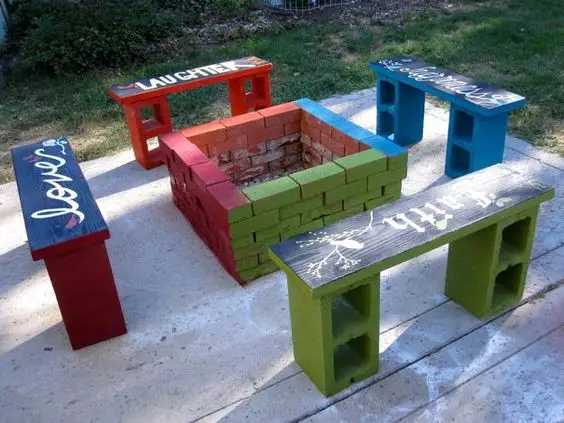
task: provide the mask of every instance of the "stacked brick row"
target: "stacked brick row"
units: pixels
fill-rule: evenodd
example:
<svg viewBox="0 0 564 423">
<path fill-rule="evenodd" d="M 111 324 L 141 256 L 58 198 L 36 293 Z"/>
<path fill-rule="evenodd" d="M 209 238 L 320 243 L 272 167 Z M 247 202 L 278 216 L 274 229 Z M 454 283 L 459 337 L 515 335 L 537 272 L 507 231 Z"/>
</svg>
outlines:
<svg viewBox="0 0 564 423">
<path fill-rule="evenodd" d="M 266 254 L 269 246 L 300 233 L 315 230 L 344 218 L 377 206 L 400 195 L 401 181 L 406 175 L 406 154 L 388 141 L 361 128 L 309 100 L 294 102 L 165 135 L 159 139 L 169 171 L 174 202 L 189 220 L 197 233 L 219 259 L 226 270 L 243 284 L 278 269 Z M 258 175 L 275 175 L 302 166 L 307 169 L 241 190 L 235 185 Z M 321 155 L 321 159 L 314 157 L 313 151 Z M 383 144 L 372 149 L 370 144 Z"/>
</svg>

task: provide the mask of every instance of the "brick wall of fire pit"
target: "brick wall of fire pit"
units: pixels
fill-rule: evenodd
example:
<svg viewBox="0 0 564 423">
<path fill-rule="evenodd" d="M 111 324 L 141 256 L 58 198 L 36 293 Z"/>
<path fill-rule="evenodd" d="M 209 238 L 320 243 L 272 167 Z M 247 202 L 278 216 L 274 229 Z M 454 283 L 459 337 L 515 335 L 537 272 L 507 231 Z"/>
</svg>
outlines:
<svg viewBox="0 0 564 423">
<path fill-rule="evenodd" d="M 267 255 L 268 246 L 304 232 L 312 231 L 347 217 L 375 207 L 400 196 L 401 182 L 407 171 L 407 152 L 388 140 L 364 129 L 310 100 L 304 99 L 163 135 L 158 139 L 169 170 L 173 200 L 208 247 L 213 251 L 227 271 L 242 284 L 277 270 Z"/>
</svg>

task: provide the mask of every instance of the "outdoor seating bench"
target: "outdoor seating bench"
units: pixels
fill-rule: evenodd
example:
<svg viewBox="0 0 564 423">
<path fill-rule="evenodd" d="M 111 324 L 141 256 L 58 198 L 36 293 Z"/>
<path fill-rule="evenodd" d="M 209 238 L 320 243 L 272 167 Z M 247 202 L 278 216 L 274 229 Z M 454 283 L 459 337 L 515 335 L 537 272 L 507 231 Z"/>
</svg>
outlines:
<svg viewBox="0 0 564 423">
<path fill-rule="evenodd" d="M 450 113 L 445 170 L 445 174 L 451 177 L 457 177 L 502 162 L 509 112 L 525 106 L 525 97 L 476 82 L 471 79 L 409 57 L 402 56 L 371 63 L 370 68 L 377 76 L 377 134 L 390 138 L 400 146 L 412 145 L 422 140 L 423 130 L 425 92 L 450 102 Z"/>
<path fill-rule="evenodd" d="M 150 138 L 173 131 L 167 100 L 167 95 L 227 81 L 231 111 L 233 116 L 244 114 L 250 110 L 257 110 L 271 105 L 270 73 L 272 69 L 272 64 L 256 57 L 248 57 L 186 70 L 182 70 L 168 74 L 153 77 L 124 85 L 114 85 L 108 91 L 109 95 L 123 107 L 136 160 L 147 170 L 163 163 L 158 147 L 150 151 L 147 142 Z M 148 109 L 152 111 L 153 118 L 144 120 L 142 114 L 142 109 Z M 250 91 L 247 92 L 246 81 L 250 81 Z"/>
<path fill-rule="evenodd" d="M 77 349 L 126 333 L 126 327 L 104 241 L 110 237 L 108 228 L 97 206 L 66 137 L 61 137 L 11 149 L 11 153 L 28 240 L 33 260 L 44 260 L 54 289 L 64 323 L 73 349 Z"/>
<path fill-rule="evenodd" d="M 523 292 L 540 204 L 552 198 L 554 190 L 529 176 L 518 173 L 503 165 L 491 167 L 341 221 L 316 231 L 294 237 L 270 248 L 271 259 L 287 274 L 294 356 L 296 361 L 324 395 L 329 396 L 377 372 L 379 368 L 379 328 L 380 272 L 450 242 L 446 278 L 445 294 L 475 316 L 485 318 L 496 314 L 520 300 Z"/>
</svg>

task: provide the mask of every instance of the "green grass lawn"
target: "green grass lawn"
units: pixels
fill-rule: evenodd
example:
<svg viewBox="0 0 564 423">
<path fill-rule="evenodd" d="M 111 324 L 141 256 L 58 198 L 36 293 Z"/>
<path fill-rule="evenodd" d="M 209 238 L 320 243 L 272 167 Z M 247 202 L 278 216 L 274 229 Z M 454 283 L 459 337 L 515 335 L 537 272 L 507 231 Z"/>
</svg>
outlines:
<svg viewBox="0 0 564 423">
<path fill-rule="evenodd" d="M 20 74 L 11 77 L 9 86 L 0 93 L 0 182 L 12 179 L 8 147 L 37 138 L 65 134 L 70 135 L 80 160 L 100 157 L 128 146 L 128 136 L 121 108 L 107 96 L 106 89 L 114 83 L 127 82 L 158 73 L 198 66 L 251 54 L 270 60 L 274 65 L 272 88 L 275 103 L 306 97 L 317 99 L 374 86 L 373 77 L 367 66 L 369 61 L 395 54 L 408 54 L 485 82 L 526 96 L 529 102 L 527 108 L 512 114 L 510 133 L 544 147 L 564 154 L 564 17 L 561 0 L 506 0 L 502 1 L 467 1 L 463 7 L 448 13 L 412 16 L 403 26 L 388 25 L 353 29 L 337 24 L 313 23 L 275 35 L 240 40 L 224 46 L 208 47 L 166 61 L 119 71 L 53 78 Z M 227 95 L 224 86 L 214 86 L 171 96 L 170 101 L 175 127 L 180 128 L 228 115 Z"/>
</svg>

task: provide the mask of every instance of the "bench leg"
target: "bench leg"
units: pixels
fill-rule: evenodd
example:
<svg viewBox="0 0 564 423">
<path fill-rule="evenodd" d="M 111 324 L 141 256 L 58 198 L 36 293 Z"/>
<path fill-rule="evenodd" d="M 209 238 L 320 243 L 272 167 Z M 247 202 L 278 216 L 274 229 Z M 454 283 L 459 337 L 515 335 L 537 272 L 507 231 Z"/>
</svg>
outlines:
<svg viewBox="0 0 564 423">
<path fill-rule="evenodd" d="M 124 110 L 130 136 L 132 146 L 137 162 L 146 169 L 150 169 L 164 163 L 158 147 L 150 151 L 147 141 L 152 138 L 164 133 L 172 132 L 172 125 L 166 96 L 161 98 L 124 105 Z M 142 110 L 147 108 L 152 110 L 153 119 L 143 120 L 142 115 Z"/>
<path fill-rule="evenodd" d="M 396 81 L 390 80 L 378 74 L 377 89 L 377 134 L 386 137 L 401 146 L 406 146 L 415 144 L 422 140 L 423 132 L 425 97 L 425 93 L 414 88 Z"/>
<path fill-rule="evenodd" d="M 507 218 L 496 224 L 469 235 L 450 244 L 449 249 L 445 294 L 475 316 L 481 319 L 490 317 L 519 302 L 523 293 L 532 247 L 538 212 L 538 207 Z"/>
<path fill-rule="evenodd" d="M 52 282 L 64 323 L 73 349 L 78 349 L 127 333 L 126 327 L 110 264 L 104 243 L 102 242 L 69 254 L 45 259 L 45 263 Z"/>
<path fill-rule="evenodd" d="M 508 113 L 503 113 L 495 116 L 487 117 L 471 113 L 451 104 L 447 146 L 447 154 L 445 166 L 445 174 L 450 177 L 455 178 L 487 167 L 502 162 L 508 121 Z"/>
<path fill-rule="evenodd" d="M 272 105 L 270 77 L 270 73 L 268 72 L 263 74 L 257 75 L 247 79 L 245 78 L 232 79 L 228 81 L 228 87 L 230 104 L 232 116 L 236 116 L 246 113 L 250 110 L 258 110 Z M 246 91 L 246 81 L 250 79 L 250 92 Z"/>
<path fill-rule="evenodd" d="M 303 282 L 292 275 L 288 275 L 288 285 L 294 356 L 296 361 L 321 392 L 326 396 L 330 396 L 344 389 L 353 383 L 360 381 L 378 372 L 379 368 L 379 308 L 380 284 L 379 273 L 366 279 L 352 283 L 321 298 L 313 298 L 307 291 Z M 335 281 L 335 285 L 344 285 L 338 281 Z"/>
</svg>

